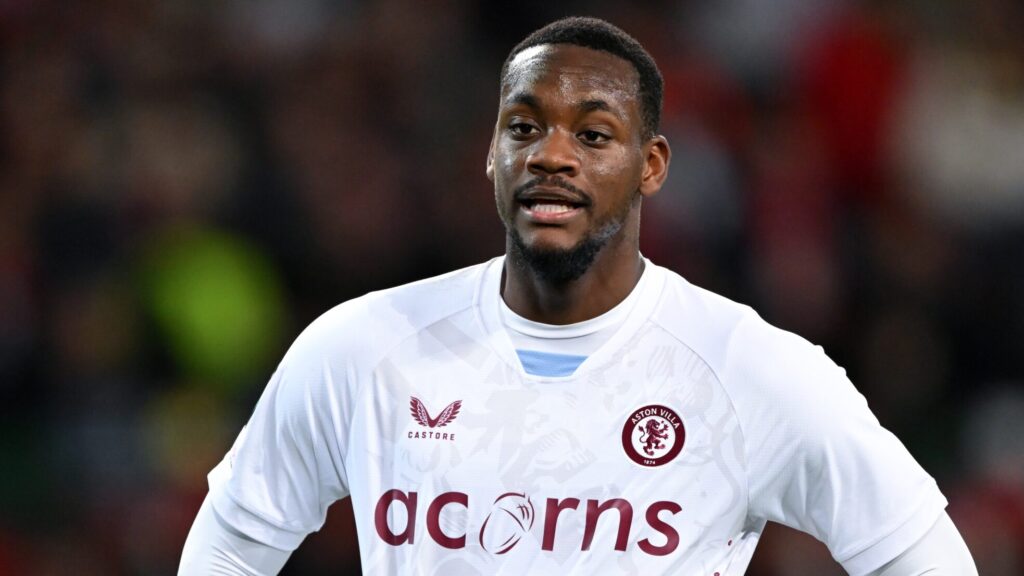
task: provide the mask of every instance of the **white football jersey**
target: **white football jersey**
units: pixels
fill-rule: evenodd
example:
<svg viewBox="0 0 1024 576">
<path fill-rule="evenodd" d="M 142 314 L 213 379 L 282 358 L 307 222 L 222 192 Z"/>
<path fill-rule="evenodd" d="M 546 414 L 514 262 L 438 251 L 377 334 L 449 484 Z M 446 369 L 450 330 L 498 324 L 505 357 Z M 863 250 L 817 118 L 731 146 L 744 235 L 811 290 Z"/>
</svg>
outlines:
<svg viewBox="0 0 1024 576">
<path fill-rule="evenodd" d="M 639 295 L 619 329 L 568 376 L 546 377 L 526 373 L 501 321 L 499 288 L 504 258 L 417 283 L 364 296 L 334 308 L 309 326 L 286 354 L 231 452 L 211 474 L 211 496 L 216 512 L 235 529 L 263 543 L 289 551 L 323 524 L 329 504 L 346 496 L 352 497 L 364 573 L 437 575 L 620 574 L 743 575 L 767 520 L 775 521 L 818 537 L 852 575 L 866 574 L 902 553 L 931 527 L 947 503 L 934 482 L 893 435 L 881 427 L 847 377 L 818 347 L 765 323 L 752 310 L 694 286 L 667 270 L 648 263 Z"/>
</svg>

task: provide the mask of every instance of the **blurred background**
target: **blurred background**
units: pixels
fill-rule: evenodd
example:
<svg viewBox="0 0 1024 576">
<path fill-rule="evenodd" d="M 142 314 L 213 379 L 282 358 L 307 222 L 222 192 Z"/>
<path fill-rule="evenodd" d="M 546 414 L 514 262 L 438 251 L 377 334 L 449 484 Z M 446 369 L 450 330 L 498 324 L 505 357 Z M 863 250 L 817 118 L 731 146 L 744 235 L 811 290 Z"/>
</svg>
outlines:
<svg viewBox="0 0 1024 576">
<path fill-rule="evenodd" d="M 185 536 L 206 490 L 205 475 L 226 452 L 288 344 L 308 322 L 333 305 L 361 294 L 483 261 L 502 252 L 503 238 L 483 164 L 495 116 L 499 65 L 516 41 L 551 19 L 575 13 L 606 17 L 639 38 L 658 60 L 667 83 L 663 128 L 674 150 L 670 181 L 645 207 L 643 252 L 698 284 L 754 306 L 770 321 L 819 343 L 849 372 L 879 418 L 937 479 L 983 575 L 1024 575 L 1024 8 L 1016 0 L 710 0 L 631 2 L 418 0 L 2 0 L 0 4 L 0 575 L 173 575 Z M 359 567 L 348 501 L 333 507 L 327 525 L 296 552 L 284 574 L 317 576 L 354 573 Z M 749 576 L 842 575 L 821 544 L 781 527 L 769 526 Z"/>
</svg>

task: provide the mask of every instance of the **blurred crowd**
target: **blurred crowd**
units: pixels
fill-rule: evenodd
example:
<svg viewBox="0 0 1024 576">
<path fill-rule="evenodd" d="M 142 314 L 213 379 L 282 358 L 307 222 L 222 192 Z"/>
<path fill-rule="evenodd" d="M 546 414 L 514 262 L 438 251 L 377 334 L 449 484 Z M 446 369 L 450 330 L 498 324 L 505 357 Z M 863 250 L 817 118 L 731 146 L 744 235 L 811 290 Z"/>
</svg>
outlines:
<svg viewBox="0 0 1024 576">
<path fill-rule="evenodd" d="M 674 149 L 670 182 L 645 206 L 642 248 L 645 255 L 707 288 L 756 307 L 768 320 L 821 344 L 850 374 L 879 418 L 937 479 L 983 575 L 1024 575 L 1024 9 L 1017 0 L 689 0 L 641 2 L 414 0 L 7 0 L 0 3 L 0 575 L 173 575 L 185 536 L 206 491 L 205 474 L 226 452 L 287 345 L 309 321 L 335 304 L 374 290 L 480 262 L 503 252 L 503 234 L 483 168 L 495 114 L 500 63 L 518 39 L 551 19 L 574 13 L 605 17 L 639 38 L 660 63 L 667 86 L 662 130 Z M 335 505 L 323 530 L 307 539 L 283 573 L 315 576 L 358 571 L 350 504 Z M 820 542 L 771 525 L 749 571 L 750 576 L 842 575 Z"/>
</svg>

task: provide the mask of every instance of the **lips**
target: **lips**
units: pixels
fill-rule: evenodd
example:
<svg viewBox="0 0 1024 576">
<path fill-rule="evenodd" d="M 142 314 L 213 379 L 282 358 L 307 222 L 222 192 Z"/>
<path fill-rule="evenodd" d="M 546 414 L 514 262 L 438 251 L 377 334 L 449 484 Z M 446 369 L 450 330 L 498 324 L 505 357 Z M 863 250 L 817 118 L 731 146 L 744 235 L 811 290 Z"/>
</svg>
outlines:
<svg viewBox="0 0 1024 576">
<path fill-rule="evenodd" d="M 522 212 L 533 222 L 543 224 L 556 224 L 573 217 L 581 212 L 591 203 L 588 196 L 568 183 L 560 180 L 550 181 L 537 180 L 528 183 L 516 191 L 514 197 Z"/>
<path fill-rule="evenodd" d="M 534 213 L 541 214 L 558 214 L 568 212 L 575 209 L 576 207 L 568 204 L 558 203 L 547 203 L 546 201 L 543 201 L 532 204 L 534 205 L 526 205 L 527 210 Z"/>
<path fill-rule="evenodd" d="M 529 206 L 540 204 L 558 204 L 576 207 L 580 207 L 590 204 L 589 198 L 584 194 L 567 183 L 558 182 L 554 185 L 529 185 L 517 191 L 515 198 L 517 202 Z"/>
<path fill-rule="evenodd" d="M 584 211 L 584 204 L 561 198 L 531 198 L 520 202 L 520 209 L 530 221 L 539 224 L 557 224 L 574 217 Z"/>
</svg>

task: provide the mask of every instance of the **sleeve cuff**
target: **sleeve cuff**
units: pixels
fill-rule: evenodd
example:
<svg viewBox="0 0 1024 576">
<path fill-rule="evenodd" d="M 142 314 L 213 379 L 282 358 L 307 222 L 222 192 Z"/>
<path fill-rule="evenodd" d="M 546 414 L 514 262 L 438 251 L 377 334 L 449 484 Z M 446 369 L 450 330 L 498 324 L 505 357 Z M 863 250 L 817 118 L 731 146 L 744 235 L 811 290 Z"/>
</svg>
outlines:
<svg viewBox="0 0 1024 576">
<path fill-rule="evenodd" d="M 924 536 L 935 523 L 948 503 L 945 497 L 935 487 L 907 519 L 876 541 L 861 550 L 842 558 L 835 558 L 851 576 L 864 576 L 879 568 L 903 553 Z"/>
</svg>

